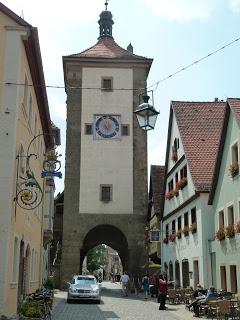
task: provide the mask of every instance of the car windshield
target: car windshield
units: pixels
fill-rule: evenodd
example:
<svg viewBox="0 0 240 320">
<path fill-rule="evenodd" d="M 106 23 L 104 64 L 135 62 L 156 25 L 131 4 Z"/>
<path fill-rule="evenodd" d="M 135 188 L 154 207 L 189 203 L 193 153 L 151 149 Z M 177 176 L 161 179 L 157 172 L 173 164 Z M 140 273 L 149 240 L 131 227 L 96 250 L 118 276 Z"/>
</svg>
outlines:
<svg viewBox="0 0 240 320">
<path fill-rule="evenodd" d="M 79 277 L 74 279 L 73 279 L 72 283 L 76 284 L 85 285 L 83 286 L 89 285 L 96 284 L 96 279 L 94 278 Z"/>
</svg>

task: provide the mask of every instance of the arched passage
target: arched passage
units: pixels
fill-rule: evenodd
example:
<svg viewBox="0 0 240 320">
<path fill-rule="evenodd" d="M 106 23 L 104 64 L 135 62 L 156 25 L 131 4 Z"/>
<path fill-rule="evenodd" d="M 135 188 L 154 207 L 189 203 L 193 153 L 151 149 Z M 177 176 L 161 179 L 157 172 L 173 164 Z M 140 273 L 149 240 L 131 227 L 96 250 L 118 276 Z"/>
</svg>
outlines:
<svg viewBox="0 0 240 320">
<path fill-rule="evenodd" d="M 100 244 L 104 244 L 112 248 L 117 251 L 119 255 L 122 262 L 123 269 L 128 269 L 128 243 L 124 234 L 117 227 L 110 225 L 100 225 L 91 229 L 86 235 L 83 241 L 83 245 L 80 251 L 80 273 L 82 270 L 82 264 L 85 257 L 88 251 L 94 247 Z"/>
</svg>

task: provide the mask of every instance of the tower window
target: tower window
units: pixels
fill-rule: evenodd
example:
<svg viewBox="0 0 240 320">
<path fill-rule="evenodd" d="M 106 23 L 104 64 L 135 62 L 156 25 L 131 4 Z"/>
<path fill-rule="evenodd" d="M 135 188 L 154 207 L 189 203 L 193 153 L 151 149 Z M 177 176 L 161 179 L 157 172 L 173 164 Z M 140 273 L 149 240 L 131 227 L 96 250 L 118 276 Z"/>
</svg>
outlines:
<svg viewBox="0 0 240 320">
<path fill-rule="evenodd" d="M 113 89 L 113 78 L 109 78 L 110 77 L 106 78 L 102 78 L 102 90 L 108 91 L 112 91 Z"/>
<path fill-rule="evenodd" d="M 112 185 L 100 185 L 100 200 L 104 202 L 108 202 L 112 200 Z"/>
<path fill-rule="evenodd" d="M 129 136 L 129 125 L 122 125 L 122 136 Z"/>
<path fill-rule="evenodd" d="M 91 135 L 92 133 L 92 124 L 85 124 L 85 134 L 87 135 Z"/>
</svg>

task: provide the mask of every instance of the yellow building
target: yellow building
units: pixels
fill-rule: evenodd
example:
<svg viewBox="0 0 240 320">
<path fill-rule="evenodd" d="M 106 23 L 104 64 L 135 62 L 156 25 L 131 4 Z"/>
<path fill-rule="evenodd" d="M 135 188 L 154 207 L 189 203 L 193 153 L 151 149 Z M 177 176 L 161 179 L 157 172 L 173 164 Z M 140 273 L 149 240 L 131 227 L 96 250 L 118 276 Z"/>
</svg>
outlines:
<svg viewBox="0 0 240 320">
<path fill-rule="evenodd" d="M 44 250 L 43 243 L 47 249 L 47 243 L 51 238 L 51 224 L 53 203 L 52 199 L 54 187 L 53 179 L 48 180 L 41 178 L 42 165 L 45 152 L 53 147 L 55 142 L 53 137 L 46 91 L 37 30 L 6 7 L 0 2 L 0 255 L 0 314 L 11 315 L 16 313 L 18 301 L 27 293 L 35 290 L 41 286 L 43 270 L 42 270 Z M 34 175 L 38 184 L 36 184 L 32 174 Z"/>
</svg>

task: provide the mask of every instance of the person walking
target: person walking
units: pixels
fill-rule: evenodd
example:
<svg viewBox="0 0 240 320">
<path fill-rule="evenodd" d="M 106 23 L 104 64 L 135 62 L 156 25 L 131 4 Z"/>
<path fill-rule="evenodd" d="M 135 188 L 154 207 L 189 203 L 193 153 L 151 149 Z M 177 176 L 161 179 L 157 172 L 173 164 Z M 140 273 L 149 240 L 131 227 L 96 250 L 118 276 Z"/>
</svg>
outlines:
<svg viewBox="0 0 240 320">
<path fill-rule="evenodd" d="M 139 279 L 139 276 L 136 274 L 135 273 L 132 280 L 134 291 L 136 296 L 138 296 L 139 292 L 139 291 L 141 287 Z"/>
<path fill-rule="evenodd" d="M 128 296 L 128 290 L 129 276 L 128 276 L 126 271 L 124 271 L 120 279 L 120 283 L 122 284 L 122 291 L 124 296 Z"/>
<path fill-rule="evenodd" d="M 165 310 L 168 308 L 165 306 L 167 291 L 167 281 L 163 274 L 161 274 L 159 275 L 158 284 L 158 299 L 160 303 L 159 310 Z"/>
<path fill-rule="evenodd" d="M 142 282 L 144 293 L 144 299 L 146 300 L 148 299 L 149 287 L 149 278 L 148 274 L 145 274 L 143 278 L 142 277 Z"/>
</svg>

